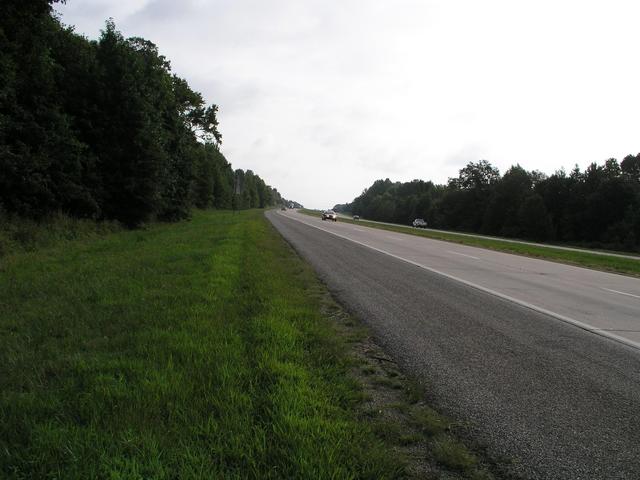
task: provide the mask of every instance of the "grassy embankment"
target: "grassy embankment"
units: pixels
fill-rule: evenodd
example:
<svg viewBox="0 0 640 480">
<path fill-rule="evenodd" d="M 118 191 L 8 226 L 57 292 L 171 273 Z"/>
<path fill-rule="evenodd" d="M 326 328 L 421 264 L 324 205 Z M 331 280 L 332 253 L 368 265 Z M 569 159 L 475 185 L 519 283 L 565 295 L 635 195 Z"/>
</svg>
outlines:
<svg viewBox="0 0 640 480">
<path fill-rule="evenodd" d="M 353 374 L 353 359 L 347 352 L 348 342 L 321 308 L 326 291 L 307 266 L 291 250 L 257 210 L 235 214 L 228 212 L 196 212 L 192 221 L 116 233 L 97 239 L 79 240 L 32 252 L 12 254 L 0 258 L 0 478 L 41 478 L 160 478 L 398 478 L 407 471 L 385 430 L 377 436 L 375 423 L 358 412 L 367 395 Z M 452 438 L 447 421 L 437 416 L 425 423 L 423 416 L 434 416 L 430 409 L 415 407 L 416 431 L 430 442 L 436 462 L 471 478 L 488 478 L 473 455 Z"/>
<path fill-rule="evenodd" d="M 88 240 L 100 238 L 107 234 L 122 231 L 122 226 L 117 222 L 97 222 L 89 220 L 71 218 L 63 214 L 54 215 L 41 221 L 37 221 L 9 216 L 0 209 L 0 262 L 2 257 L 11 253 L 34 251 L 40 249 L 78 240 Z"/>
<path fill-rule="evenodd" d="M 566 250 L 549 246 L 540 246 L 514 242 L 507 240 L 484 238 L 466 234 L 462 235 L 454 233 L 439 231 L 416 229 L 408 226 L 390 225 L 362 220 L 355 221 L 349 218 L 340 217 L 339 221 L 390 231 L 405 233 L 455 243 L 548 260 L 563 263 L 599 270 L 635 276 L 640 276 L 640 259 L 627 258 L 610 255 L 580 251 Z M 301 209 L 300 212 L 312 216 L 321 215 L 320 211 Z"/>
</svg>

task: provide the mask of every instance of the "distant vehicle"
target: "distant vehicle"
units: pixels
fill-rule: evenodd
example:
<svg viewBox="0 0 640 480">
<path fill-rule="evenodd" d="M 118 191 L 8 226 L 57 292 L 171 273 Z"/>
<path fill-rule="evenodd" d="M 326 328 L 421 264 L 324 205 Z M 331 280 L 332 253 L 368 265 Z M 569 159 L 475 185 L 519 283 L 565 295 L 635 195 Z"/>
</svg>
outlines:
<svg viewBox="0 0 640 480">
<path fill-rule="evenodd" d="M 335 223 L 337 220 L 337 215 L 334 211 L 330 210 L 327 210 L 323 212 L 322 216 L 322 220 L 333 220 Z"/>
<path fill-rule="evenodd" d="M 427 223 L 424 219 L 420 218 L 416 218 L 412 223 L 413 227 L 418 228 L 425 228 L 427 227 Z"/>
<path fill-rule="evenodd" d="M 353 215 L 353 220 L 358 220 L 360 219 L 359 215 Z"/>
<path fill-rule="evenodd" d="M 287 207 L 283 205 L 282 207 L 281 205 L 281 210 L 284 211 L 288 210 L 287 209 Z"/>
</svg>

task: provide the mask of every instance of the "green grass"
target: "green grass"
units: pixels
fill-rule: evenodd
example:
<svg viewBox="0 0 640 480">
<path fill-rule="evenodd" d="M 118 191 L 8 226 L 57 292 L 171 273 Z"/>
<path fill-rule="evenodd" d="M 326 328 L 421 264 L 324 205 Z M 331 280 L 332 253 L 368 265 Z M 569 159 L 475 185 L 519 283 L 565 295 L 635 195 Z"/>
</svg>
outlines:
<svg viewBox="0 0 640 480">
<path fill-rule="evenodd" d="M 69 241 L 54 247 L 0 258 L 0 477 L 9 479 L 54 478 L 164 479 L 219 478 L 398 478 L 403 467 L 354 411 L 363 395 L 347 374 L 349 363 L 345 345 L 320 311 L 318 292 L 323 289 L 311 271 L 280 238 L 258 210 L 239 212 L 196 212 L 191 222 L 153 226 L 143 231 L 124 231 L 97 239 Z"/>
<path fill-rule="evenodd" d="M 116 222 L 99 222 L 83 219 L 75 219 L 60 213 L 39 221 L 16 217 L 5 214 L 0 207 L 0 258 L 13 253 L 32 251 L 81 239 L 91 239 L 98 238 L 107 234 L 121 231 L 122 227 Z"/>
<path fill-rule="evenodd" d="M 477 461 L 474 455 L 469 452 L 462 444 L 451 436 L 443 435 L 438 438 L 434 443 L 433 448 L 434 455 L 438 461 L 452 469 L 464 472 L 471 472 L 475 468 Z"/>
<path fill-rule="evenodd" d="M 416 426 L 417 427 L 428 436 L 433 436 L 441 434 L 451 428 L 452 422 L 430 408 L 425 406 L 414 413 L 413 420 Z"/>
<path fill-rule="evenodd" d="M 618 257 L 610 255 L 580 251 L 565 250 L 551 246 L 540 246 L 513 242 L 508 240 L 504 240 L 467 235 L 463 235 L 440 231 L 424 230 L 401 226 L 383 224 L 362 220 L 355 221 L 348 218 L 339 217 L 340 222 L 352 223 L 373 228 L 425 237 L 433 239 L 521 255 L 605 271 L 635 276 L 640 276 L 640 257 L 637 259 Z M 299 212 L 316 217 L 320 212 L 313 210 L 301 209 Z"/>
</svg>

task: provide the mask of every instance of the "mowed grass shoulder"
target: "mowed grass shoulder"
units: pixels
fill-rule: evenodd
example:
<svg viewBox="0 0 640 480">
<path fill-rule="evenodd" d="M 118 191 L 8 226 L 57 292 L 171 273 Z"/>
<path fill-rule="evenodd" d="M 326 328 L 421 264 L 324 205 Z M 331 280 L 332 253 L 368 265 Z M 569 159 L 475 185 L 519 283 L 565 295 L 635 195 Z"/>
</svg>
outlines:
<svg viewBox="0 0 640 480">
<path fill-rule="evenodd" d="M 413 235 L 455 243 L 548 260 L 588 268 L 640 277 L 640 258 L 626 258 L 613 255 L 555 248 L 551 245 L 539 245 L 515 242 L 507 239 L 489 238 L 467 234 L 459 234 L 445 231 L 416 229 L 409 226 L 386 224 L 361 220 L 355 221 L 349 218 L 340 217 L 339 221 L 349 223 L 356 223 L 363 226 Z M 322 215 L 320 211 L 305 209 L 301 209 L 300 212 L 311 216 L 317 216 Z"/>
<path fill-rule="evenodd" d="M 314 291 L 321 288 L 310 269 L 290 251 L 259 211 L 239 212 L 195 212 L 192 221 L 109 235 L 98 240 L 72 242 L 61 247 L 0 258 L 0 477 L 12 479 L 45 478 L 175 479 L 208 478 L 397 478 L 402 469 L 353 411 L 361 392 L 346 373 L 349 361 L 339 338 L 321 312 Z"/>
</svg>

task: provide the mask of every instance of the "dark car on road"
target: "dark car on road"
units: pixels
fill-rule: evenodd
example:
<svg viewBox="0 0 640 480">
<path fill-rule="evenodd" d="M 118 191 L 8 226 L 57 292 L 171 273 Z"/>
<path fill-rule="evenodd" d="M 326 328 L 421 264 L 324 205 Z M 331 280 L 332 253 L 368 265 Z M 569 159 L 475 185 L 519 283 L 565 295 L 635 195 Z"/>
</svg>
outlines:
<svg viewBox="0 0 640 480">
<path fill-rule="evenodd" d="M 427 223 L 424 219 L 420 218 L 416 218 L 412 223 L 413 227 L 418 228 L 425 228 L 427 227 Z"/>
<path fill-rule="evenodd" d="M 333 220 L 334 222 L 337 221 L 337 215 L 334 211 L 330 210 L 327 210 L 323 212 L 322 216 L 322 220 Z"/>
</svg>

